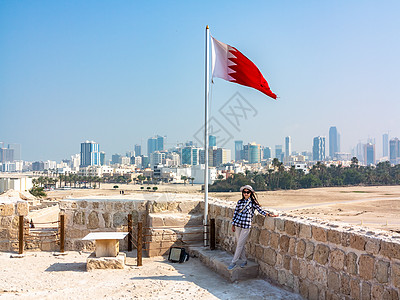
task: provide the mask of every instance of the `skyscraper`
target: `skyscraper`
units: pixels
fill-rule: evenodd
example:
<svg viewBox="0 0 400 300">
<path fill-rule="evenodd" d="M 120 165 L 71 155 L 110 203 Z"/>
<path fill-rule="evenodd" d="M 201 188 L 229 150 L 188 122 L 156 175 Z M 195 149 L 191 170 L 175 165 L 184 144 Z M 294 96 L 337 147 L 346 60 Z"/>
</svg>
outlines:
<svg viewBox="0 0 400 300">
<path fill-rule="evenodd" d="M 332 159 L 336 157 L 336 153 L 339 152 L 338 145 L 338 132 L 336 127 L 335 126 L 331 126 L 329 130 L 329 155 L 331 159 Z"/>
<path fill-rule="evenodd" d="M 88 141 L 88 140 L 82 143 L 81 144 L 81 153 L 80 151 L 81 158 L 80 163 L 80 167 L 84 167 L 91 166 L 95 165 L 96 166 L 100 165 L 100 159 L 99 144 L 93 141 Z"/>
<path fill-rule="evenodd" d="M 290 156 L 292 152 L 291 137 L 289 136 L 288 135 L 285 139 L 285 155 L 286 157 Z"/>
<path fill-rule="evenodd" d="M 283 159 L 283 154 L 284 154 L 282 149 L 282 145 L 275 145 L 275 158 L 278 158 L 281 162 Z"/>
<path fill-rule="evenodd" d="M 249 143 L 249 160 L 248 158 L 249 163 L 260 163 L 260 145 L 255 143 L 251 143 L 250 145 Z"/>
<path fill-rule="evenodd" d="M 136 156 L 140 156 L 142 155 L 141 151 L 142 153 L 141 149 L 141 145 L 137 144 L 134 146 L 135 157 Z"/>
<path fill-rule="evenodd" d="M 243 154 L 243 142 L 242 140 L 239 140 L 235 141 L 235 161 L 238 161 L 244 159 Z"/>
<path fill-rule="evenodd" d="M 382 138 L 383 146 L 383 150 L 382 148 L 383 152 L 383 157 L 388 157 L 389 152 L 388 154 L 389 138 L 389 136 L 386 132 L 385 134 L 383 134 Z"/>
<path fill-rule="evenodd" d="M 19 144 L 12 143 L 14 144 L 8 144 L 8 149 L 13 149 L 13 160 L 21 160 L 21 145 Z"/>
<path fill-rule="evenodd" d="M 100 165 L 103 165 L 101 166 L 105 165 L 105 159 L 106 155 L 104 151 L 101 151 L 100 154 Z"/>
<path fill-rule="evenodd" d="M 167 137 L 159 136 L 157 134 L 157 136 L 149 138 L 148 141 L 148 154 L 150 158 L 150 154 L 156 151 L 161 151 L 165 150 L 165 138 Z"/>
<path fill-rule="evenodd" d="M 368 143 L 364 145 L 364 151 L 365 165 L 370 165 L 375 164 L 375 144 L 369 143 Z"/>
<path fill-rule="evenodd" d="M 213 147 L 216 146 L 216 136 L 212 135 L 209 135 L 209 147 Z"/>
<path fill-rule="evenodd" d="M 389 155 L 390 161 L 392 164 L 396 164 L 397 162 L 397 158 L 400 157 L 400 141 L 398 138 L 394 138 L 389 141 Z"/>
<path fill-rule="evenodd" d="M 319 137 L 314 137 L 313 142 L 313 160 L 316 161 L 323 161 L 325 158 L 325 137 L 323 136 L 317 136 Z"/>
<path fill-rule="evenodd" d="M 270 159 L 272 156 L 272 151 L 270 147 L 264 147 L 263 152 L 263 159 Z"/>
</svg>

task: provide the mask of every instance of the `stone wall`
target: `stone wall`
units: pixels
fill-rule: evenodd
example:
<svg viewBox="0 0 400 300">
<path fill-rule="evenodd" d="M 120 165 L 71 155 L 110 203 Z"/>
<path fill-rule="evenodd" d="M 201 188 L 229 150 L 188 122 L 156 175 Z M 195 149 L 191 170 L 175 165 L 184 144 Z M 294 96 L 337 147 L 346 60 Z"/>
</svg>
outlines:
<svg viewBox="0 0 400 300">
<path fill-rule="evenodd" d="M 260 264 L 260 273 L 271 281 L 300 294 L 307 299 L 399 299 L 400 285 L 400 235 L 382 231 L 372 231 L 363 227 L 341 225 L 337 223 L 320 221 L 301 217 L 285 216 L 274 218 L 261 216 L 257 214 L 254 219 L 253 226 L 249 240 L 246 246 L 248 256 L 253 258 Z M 235 238 L 230 226 L 234 209 L 234 204 L 230 205 L 214 202 L 209 209 L 210 218 L 216 218 L 216 230 L 218 247 L 233 253 L 235 246 Z"/>
<path fill-rule="evenodd" d="M 19 246 L 18 243 L 19 219 L 19 215 L 27 216 L 29 210 L 29 206 L 27 202 L 22 200 L 13 202 L 0 203 L 0 251 L 18 251 Z M 27 221 L 27 219 L 24 220 Z"/>
</svg>

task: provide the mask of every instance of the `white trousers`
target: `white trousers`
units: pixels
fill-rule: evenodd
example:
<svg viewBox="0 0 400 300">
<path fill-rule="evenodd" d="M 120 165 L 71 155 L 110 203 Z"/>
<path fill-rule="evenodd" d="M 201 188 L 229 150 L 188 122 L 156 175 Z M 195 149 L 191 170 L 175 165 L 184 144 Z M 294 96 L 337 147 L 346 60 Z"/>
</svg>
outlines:
<svg viewBox="0 0 400 300">
<path fill-rule="evenodd" d="M 235 235 L 237 242 L 236 250 L 233 258 L 232 263 L 236 263 L 239 259 L 245 261 L 247 260 L 245 252 L 245 245 L 248 238 L 250 232 L 250 228 L 245 229 L 240 227 L 235 227 Z"/>
</svg>

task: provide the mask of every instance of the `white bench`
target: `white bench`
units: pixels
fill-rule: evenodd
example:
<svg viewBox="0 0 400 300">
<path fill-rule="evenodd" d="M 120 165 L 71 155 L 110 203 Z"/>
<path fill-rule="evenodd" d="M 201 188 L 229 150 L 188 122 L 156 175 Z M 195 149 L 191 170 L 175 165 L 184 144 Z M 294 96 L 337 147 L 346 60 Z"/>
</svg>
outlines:
<svg viewBox="0 0 400 300">
<path fill-rule="evenodd" d="M 119 240 L 124 239 L 129 232 L 92 232 L 85 236 L 82 240 L 94 240 L 96 249 L 95 251 L 96 257 L 117 257 L 119 253 Z"/>
</svg>

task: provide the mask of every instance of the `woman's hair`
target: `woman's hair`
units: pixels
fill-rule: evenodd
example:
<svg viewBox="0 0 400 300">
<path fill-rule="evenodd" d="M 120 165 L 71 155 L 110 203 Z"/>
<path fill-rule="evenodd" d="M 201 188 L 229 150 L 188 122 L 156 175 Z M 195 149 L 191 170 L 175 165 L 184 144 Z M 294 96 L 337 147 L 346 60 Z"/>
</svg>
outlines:
<svg viewBox="0 0 400 300">
<path fill-rule="evenodd" d="M 259 202 L 258 202 L 256 193 L 250 190 L 249 189 L 250 193 L 250 198 L 254 204 L 258 205 L 259 206 L 260 206 Z M 243 196 L 243 192 L 242 190 L 242 194 Z"/>
</svg>

